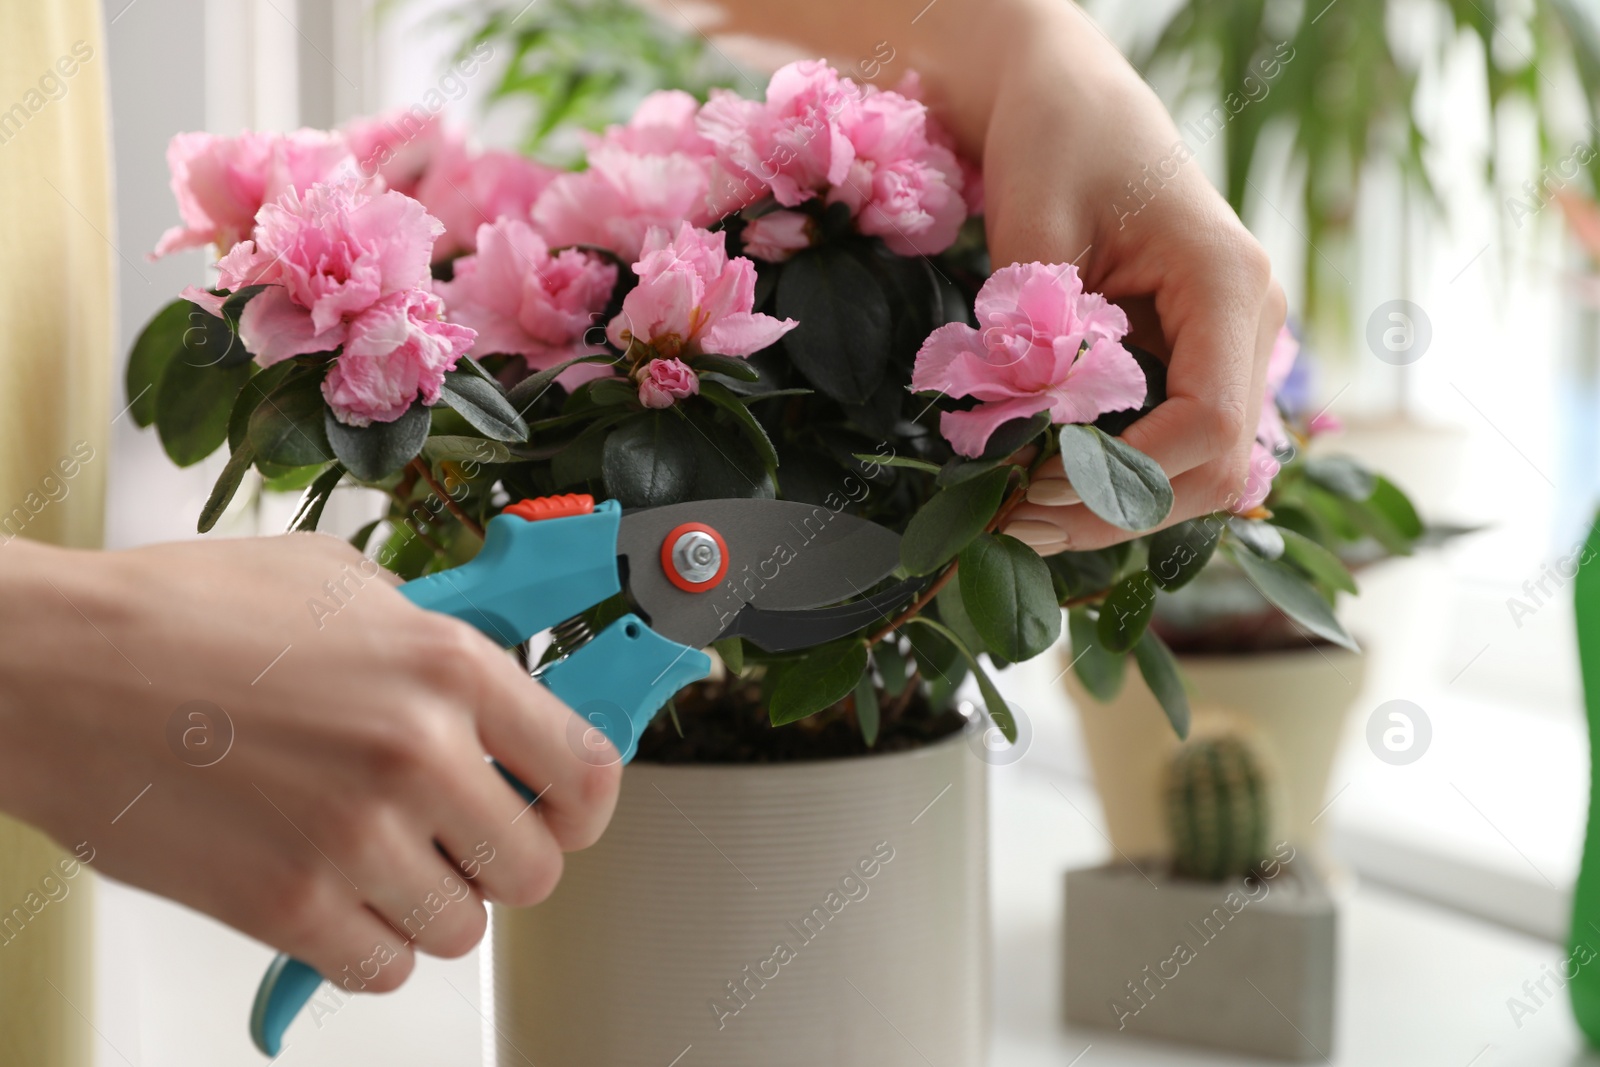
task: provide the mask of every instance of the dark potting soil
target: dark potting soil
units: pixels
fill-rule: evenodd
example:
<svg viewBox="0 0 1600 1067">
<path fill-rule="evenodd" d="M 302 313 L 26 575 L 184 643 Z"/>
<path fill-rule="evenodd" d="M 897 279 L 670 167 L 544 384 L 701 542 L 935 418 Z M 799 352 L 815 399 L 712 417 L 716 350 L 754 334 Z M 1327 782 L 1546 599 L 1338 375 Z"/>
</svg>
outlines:
<svg viewBox="0 0 1600 1067">
<path fill-rule="evenodd" d="M 808 718 L 779 727 L 771 725 L 758 683 L 736 680 L 699 683 L 679 693 L 675 703 L 682 736 L 669 713 L 658 715 L 640 740 L 637 760 L 658 763 L 769 763 L 844 758 L 910 750 L 930 745 L 966 727 L 968 721 L 953 708 L 933 714 L 920 692 L 902 708 L 886 697 L 882 702 L 880 730 L 875 745 L 869 748 L 863 740 L 850 699 Z"/>
</svg>

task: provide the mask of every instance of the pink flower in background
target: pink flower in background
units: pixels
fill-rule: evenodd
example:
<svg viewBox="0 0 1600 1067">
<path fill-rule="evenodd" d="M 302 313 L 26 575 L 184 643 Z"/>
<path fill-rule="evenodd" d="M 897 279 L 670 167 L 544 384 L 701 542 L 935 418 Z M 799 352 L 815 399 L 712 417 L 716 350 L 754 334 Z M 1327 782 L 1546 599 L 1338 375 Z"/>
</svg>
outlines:
<svg viewBox="0 0 1600 1067">
<path fill-rule="evenodd" d="M 1292 446 L 1291 440 L 1276 402 L 1277 395 L 1289 378 L 1299 353 L 1299 342 L 1287 326 L 1282 326 L 1276 338 L 1267 366 L 1265 390 L 1256 436 L 1276 452 Z"/>
<path fill-rule="evenodd" d="M 968 210 L 962 195 L 963 172 L 953 150 L 931 139 L 925 105 L 894 92 L 871 92 L 852 112 L 846 130 L 856 155 L 844 180 L 828 194 L 828 203 L 845 203 L 856 218 L 859 231 L 881 237 L 892 251 L 900 255 L 937 254 L 953 244 Z"/>
<path fill-rule="evenodd" d="M 679 359 L 652 359 L 639 383 L 639 400 L 646 408 L 661 409 L 670 407 L 679 399 L 699 394 L 699 380 L 693 370 Z"/>
<path fill-rule="evenodd" d="M 752 200 L 769 189 L 782 206 L 795 206 L 845 181 L 857 150 L 846 131 L 855 123 L 864 93 L 856 83 L 840 77 L 825 61 L 813 60 L 792 63 L 776 71 L 769 82 L 764 103 L 747 100 L 728 90 L 714 90 L 697 118 L 700 132 L 717 146 L 718 158 L 737 180 L 753 192 Z"/>
<path fill-rule="evenodd" d="M 799 324 L 752 311 L 756 276 L 753 262 L 743 257 L 728 259 L 723 234 L 699 230 L 685 221 L 674 236 L 661 227 L 648 231 L 640 259 L 632 268 L 641 281 L 624 299 L 622 310 L 609 324 L 608 337 L 617 347 L 627 350 L 634 341 L 651 347 L 659 357 L 674 358 L 682 354 L 712 353 L 743 357 L 766 347 Z"/>
<path fill-rule="evenodd" d="M 383 115 L 352 120 L 342 130 L 362 175 L 381 177 L 388 188 L 409 196 L 415 194 L 419 182 L 447 140 L 439 116 L 414 105 L 409 109 L 398 109 Z"/>
<path fill-rule="evenodd" d="M 470 327 L 478 333 L 474 351 L 480 355 L 503 353 L 522 355 L 532 369 L 542 369 L 574 356 L 600 350 L 585 341 L 585 332 L 593 325 L 609 299 L 616 281 L 617 267 L 591 254 L 571 248 L 551 256 L 547 243 L 527 222 L 509 218 L 481 226 L 476 239 L 477 253 L 457 260 L 453 281 L 436 283 L 435 290 L 444 298 L 450 320 Z"/>
<path fill-rule="evenodd" d="M 1119 342 L 1129 329 L 1125 314 L 1098 294 L 1086 293 L 1074 266 L 1033 263 L 1004 267 L 986 280 L 975 301 L 980 330 L 956 322 L 938 328 L 923 343 L 914 366 L 911 389 L 979 399 L 973 410 L 943 413 L 940 430 L 962 456 L 979 457 L 995 429 L 1010 420 L 1049 410 L 1054 424 L 1087 423 L 1107 412 L 1139 407 L 1146 395 L 1145 378 L 1136 360 Z"/>
<path fill-rule="evenodd" d="M 1295 447 L 1277 405 L 1277 396 L 1290 376 L 1299 353 L 1299 342 L 1287 326 L 1282 326 L 1270 354 L 1256 437 L 1252 447 L 1246 484 L 1240 500 L 1232 510 L 1245 512 L 1261 505 L 1270 492 L 1273 480 L 1281 468 L 1279 457 Z"/>
<path fill-rule="evenodd" d="M 479 227 L 504 217 L 526 220 L 536 199 L 562 172 L 512 152 L 493 150 L 472 154 L 458 138 L 447 138 L 419 182 L 414 195 L 445 227 L 445 233 L 433 250 L 435 261 L 473 251 Z"/>
<path fill-rule="evenodd" d="M 628 261 L 638 257 L 651 228 L 672 227 L 683 221 L 693 225 L 706 225 L 715 219 L 708 206 L 709 180 L 705 162 L 683 154 L 639 155 L 614 145 L 600 147 L 591 152 L 587 171 L 562 175 L 554 180 L 532 209 L 534 221 L 553 246 L 587 244 L 609 249 Z"/>
<path fill-rule="evenodd" d="M 648 231 L 655 226 L 671 228 L 684 221 L 705 226 L 725 212 L 712 206 L 713 145 L 699 133 L 694 122 L 699 105 L 691 95 L 676 90 L 649 94 L 628 124 L 610 126 L 602 135 L 588 137 L 588 169 L 558 177 L 533 208 L 533 218 L 552 245 L 587 244 L 607 248 L 630 260 L 638 257 Z"/>
<path fill-rule="evenodd" d="M 758 217 L 745 225 L 742 236 L 745 251 L 758 258 L 773 263 L 784 262 L 795 252 L 812 245 L 811 220 L 801 212 L 778 210 Z"/>
<path fill-rule="evenodd" d="M 262 367 L 302 353 L 332 350 L 344 342 L 349 322 L 385 298 L 429 284 L 430 249 L 443 227 L 415 201 L 391 190 L 375 194 L 352 181 L 315 185 L 302 195 L 291 190 L 278 202 L 260 209 L 254 240 L 242 242 L 218 264 L 222 287 L 233 290 L 260 283 L 270 287 L 247 303 L 240 322 L 240 335 Z"/>
<path fill-rule="evenodd" d="M 390 295 L 351 321 L 342 353 L 330 369 L 322 387 L 324 398 L 342 423 L 362 427 L 374 422 L 390 422 L 400 417 L 419 396 L 425 405 L 437 403 L 445 374 L 472 345 L 474 331 L 442 320 L 443 302 L 435 295 L 420 288 Z"/>
<path fill-rule="evenodd" d="M 213 244 L 221 254 L 252 235 L 259 210 L 289 191 L 302 191 L 344 169 L 353 170 L 353 161 L 343 136 L 309 129 L 287 134 L 246 132 L 227 138 L 199 132 L 181 133 L 172 138 L 167 153 L 171 184 L 183 223 L 164 232 L 151 259 L 179 250 Z"/>
</svg>

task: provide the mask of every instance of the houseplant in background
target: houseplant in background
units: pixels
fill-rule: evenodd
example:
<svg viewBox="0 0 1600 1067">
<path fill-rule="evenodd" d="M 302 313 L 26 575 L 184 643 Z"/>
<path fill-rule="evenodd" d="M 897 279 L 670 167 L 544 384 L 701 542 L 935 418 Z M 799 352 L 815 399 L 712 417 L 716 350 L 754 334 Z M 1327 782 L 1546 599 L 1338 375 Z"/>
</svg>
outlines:
<svg viewBox="0 0 1600 1067">
<path fill-rule="evenodd" d="M 1589 136 L 1582 121 L 1574 125 L 1567 88 L 1576 81 L 1588 125 L 1600 115 L 1600 38 L 1592 12 L 1570 0 L 1543 0 L 1515 6 L 1468 0 L 1436 0 L 1415 6 L 1372 0 L 1292 7 L 1272 4 L 1223 5 L 1184 0 L 1129 53 L 1156 85 L 1176 84 L 1179 94 L 1215 101 L 1215 106 L 1183 126 L 1192 151 L 1220 134 L 1223 170 L 1221 189 L 1242 219 L 1266 205 L 1276 214 L 1279 201 L 1262 190 L 1264 159 L 1276 155 L 1278 138 L 1289 138 L 1283 207 L 1298 208 L 1304 230 L 1303 307 L 1310 336 L 1321 350 L 1341 352 L 1353 337 L 1352 315 L 1365 316 L 1367 309 L 1350 308 L 1350 277 L 1356 274 L 1354 231 L 1361 212 L 1373 210 L 1367 190 L 1396 179 L 1402 192 L 1398 218 L 1386 228 L 1399 242 L 1401 296 L 1412 283 L 1412 211 L 1441 209 L 1428 150 L 1438 125 L 1461 122 L 1463 101 L 1456 97 L 1430 117 L 1424 105 L 1425 47 L 1482 67 L 1487 107 L 1481 122 L 1488 140 L 1467 147 L 1489 194 L 1529 199 L 1525 212 L 1539 209 L 1548 193 L 1547 177 L 1516 175 L 1499 189 L 1500 114 L 1508 107 L 1530 110 L 1539 151 Z M 1461 179 L 1462 167 L 1450 163 L 1452 181 Z M 1501 223 L 1518 221 L 1515 207 Z"/>
<path fill-rule="evenodd" d="M 1102 554 L 1126 591 L 1107 601 L 1132 600 L 1178 658 L 1198 719 L 1224 720 L 1249 735 L 1284 783 L 1276 831 L 1295 840 L 1314 862 L 1320 862 L 1318 817 L 1346 712 L 1360 691 L 1364 662 L 1330 610 L 1339 594 L 1357 591 L 1349 567 L 1409 553 L 1429 534 L 1406 496 L 1388 479 L 1325 447 L 1338 424 L 1324 413 L 1308 410 L 1310 368 L 1287 330 L 1273 351 L 1267 378 L 1271 398 L 1258 447 L 1270 451 L 1279 467 L 1251 520 L 1238 515 L 1186 523 Z M 1160 785 L 1173 738 L 1156 695 L 1142 685 L 1125 683 L 1125 658 L 1101 621 L 1106 611 L 1085 605 L 1069 612 L 1070 650 L 1062 653 L 1072 670 L 1065 680 L 1081 721 L 1111 840 L 1128 855 L 1160 856 L 1170 851 Z M 1312 583 L 1316 599 L 1289 593 L 1278 584 L 1290 570 Z M 1204 568 L 1178 566 L 1193 551 Z"/>
<path fill-rule="evenodd" d="M 1313 868 L 1298 858 L 1293 843 L 1269 835 L 1272 783 L 1249 743 L 1233 734 L 1194 738 L 1174 752 L 1164 771 L 1164 809 L 1175 845 L 1171 863 L 1114 864 L 1066 873 L 1064 1015 L 1069 1021 L 1282 1059 L 1326 1059 L 1332 1051 L 1337 941 L 1335 907 Z M 1231 995 L 1249 984 L 1257 993 Z"/>
</svg>

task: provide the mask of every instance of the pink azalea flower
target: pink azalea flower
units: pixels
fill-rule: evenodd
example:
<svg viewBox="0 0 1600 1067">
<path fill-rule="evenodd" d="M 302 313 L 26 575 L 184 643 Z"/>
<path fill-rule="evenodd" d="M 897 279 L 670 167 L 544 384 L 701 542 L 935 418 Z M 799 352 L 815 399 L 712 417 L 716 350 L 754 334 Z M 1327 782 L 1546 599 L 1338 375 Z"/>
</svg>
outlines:
<svg viewBox="0 0 1600 1067">
<path fill-rule="evenodd" d="M 258 283 L 270 286 L 247 304 L 240 320 L 240 335 L 263 368 L 298 354 L 332 350 L 345 342 L 350 322 L 381 300 L 428 284 L 430 251 L 443 227 L 415 201 L 391 190 L 374 195 L 351 181 L 314 185 L 302 195 L 292 190 L 259 212 L 254 240 L 242 242 L 218 263 L 222 288 L 233 290 Z"/>
<path fill-rule="evenodd" d="M 436 283 L 435 289 L 444 299 L 450 319 L 477 331 L 476 354 L 521 354 L 532 369 L 543 369 L 569 358 L 601 350 L 585 340 L 585 333 L 596 323 L 614 288 L 618 268 L 598 257 L 572 248 L 552 255 L 545 240 L 526 222 L 508 218 L 480 227 L 476 238 L 477 252 L 456 261 L 453 281 Z"/>
<path fill-rule="evenodd" d="M 1248 512 L 1261 505 L 1270 493 L 1273 481 L 1280 469 L 1280 464 L 1269 447 L 1257 440 L 1252 445 L 1247 478 L 1241 499 L 1234 505 L 1232 510 L 1239 513 Z"/>
<path fill-rule="evenodd" d="M 1316 414 L 1307 424 L 1307 431 L 1312 437 L 1341 432 L 1344 424 L 1341 419 L 1337 416 L 1327 412 Z"/>
<path fill-rule="evenodd" d="M 864 91 L 852 81 L 842 78 L 825 61 L 797 61 L 777 70 L 769 82 L 764 103 L 747 100 L 728 90 L 714 90 L 698 116 L 699 131 L 717 146 L 718 158 L 736 179 L 758 197 L 769 189 L 780 204 L 793 207 L 845 181 L 857 152 L 847 132 L 859 115 Z"/>
<path fill-rule="evenodd" d="M 755 257 L 771 263 L 784 262 L 795 252 L 812 245 L 811 221 L 805 214 L 793 211 L 777 210 L 752 220 L 744 227 L 742 238 L 745 250 Z"/>
<path fill-rule="evenodd" d="M 156 258 L 179 250 L 213 244 L 221 254 L 252 235 L 259 210 L 289 191 L 300 192 L 354 165 L 347 146 L 341 136 L 307 129 L 287 134 L 247 132 L 227 138 L 201 132 L 179 133 L 170 141 L 167 153 L 172 188 L 184 224 L 165 231 L 151 257 Z"/>
<path fill-rule="evenodd" d="M 637 258 L 649 229 L 658 226 L 671 229 L 684 220 L 698 226 L 707 225 L 732 208 L 713 205 L 713 145 L 697 131 L 695 120 L 699 105 L 691 95 L 674 90 L 649 94 L 627 124 L 610 126 L 602 135 L 588 137 L 588 169 L 558 177 L 533 208 L 533 217 L 552 245 L 587 244 L 607 248 L 630 260 Z"/>
<path fill-rule="evenodd" d="M 1048 410 L 1055 424 L 1089 423 L 1103 413 L 1138 407 L 1146 396 L 1145 378 L 1136 360 L 1119 342 L 1129 329 L 1125 313 L 1099 295 L 1085 292 L 1075 266 L 1031 263 L 1004 267 L 987 280 L 976 298 L 975 308 L 981 331 L 957 322 L 937 328 L 921 346 L 914 366 L 911 389 L 979 399 L 973 410 L 943 413 L 940 430 L 960 455 L 980 456 L 994 430 L 1007 421 Z"/>
<path fill-rule="evenodd" d="M 418 397 L 428 405 L 437 403 L 445 374 L 472 345 L 474 331 L 442 320 L 443 304 L 438 297 L 420 287 L 386 297 L 351 322 L 343 350 L 323 382 L 322 394 L 338 419 L 349 426 L 365 426 L 375 422 L 390 422 L 400 417 Z"/>
<path fill-rule="evenodd" d="M 670 407 L 679 399 L 699 394 L 699 380 L 693 370 L 679 359 L 652 359 L 639 383 L 639 400 L 647 408 L 662 409 Z"/>
<path fill-rule="evenodd" d="M 1269 357 L 1262 406 L 1255 440 L 1252 447 L 1246 483 L 1241 498 L 1232 509 L 1237 512 L 1245 512 L 1261 505 L 1270 493 L 1273 480 L 1281 468 L 1279 457 L 1293 449 L 1294 444 L 1276 404 L 1276 397 L 1290 376 L 1299 352 L 1299 342 L 1285 325 L 1280 329 Z M 1313 420 L 1314 433 L 1317 420 Z"/>
<path fill-rule="evenodd" d="M 850 114 L 845 129 L 856 154 L 845 178 L 828 194 L 829 203 L 847 203 L 861 232 L 881 237 L 892 251 L 900 255 L 938 254 L 953 244 L 968 210 L 962 195 L 963 173 L 954 151 L 930 137 L 925 105 L 894 92 L 870 92 Z"/>
<path fill-rule="evenodd" d="M 1275 451 L 1281 451 L 1291 446 L 1292 442 L 1276 403 L 1276 398 L 1292 371 L 1299 352 L 1299 343 L 1287 326 L 1282 326 L 1270 354 L 1266 375 L 1265 392 L 1258 424 L 1257 436 Z"/>
<path fill-rule="evenodd" d="M 415 196 L 445 227 L 445 234 L 433 250 L 436 261 L 473 250 L 479 226 L 503 218 L 527 219 L 534 202 L 561 172 L 515 153 L 495 150 L 472 154 L 459 139 L 447 139 L 417 185 Z"/>
<path fill-rule="evenodd" d="M 609 325 L 608 338 L 625 351 L 635 342 L 651 347 L 657 355 L 666 358 L 704 353 L 745 356 L 766 347 L 799 324 L 752 311 L 756 276 L 753 262 L 745 257 L 728 258 L 723 235 L 700 230 L 684 222 L 674 237 L 664 228 L 651 228 L 645 239 L 641 257 L 632 268 L 641 281 L 624 299 L 622 310 Z"/>
<path fill-rule="evenodd" d="M 362 174 L 367 177 L 380 176 L 387 187 L 413 197 L 422 177 L 446 143 L 444 129 L 438 116 L 417 106 L 407 109 L 398 109 L 380 116 L 355 119 L 345 125 L 343 133 Z"/>
</svg>

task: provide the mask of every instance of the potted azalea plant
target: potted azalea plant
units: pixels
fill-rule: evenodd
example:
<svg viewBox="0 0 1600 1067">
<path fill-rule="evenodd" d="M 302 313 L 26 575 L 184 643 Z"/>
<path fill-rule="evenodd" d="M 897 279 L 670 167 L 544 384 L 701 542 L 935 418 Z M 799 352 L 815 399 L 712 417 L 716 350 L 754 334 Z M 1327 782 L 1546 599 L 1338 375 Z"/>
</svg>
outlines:
<svg viewBox="0 0 1600 1067">
<path fill-rule="evenodd" d="M 512 154 L 476 152 L 429 115 L 400 113 L 330 132 L 179 136 L 168 151 L 181 220 L 157 251 L 215 247 L 216 284 L 188 289 L 139 336 L 127 365 L 131 412 L 181 465 L 228 453 L 198 527 L 210 530 L 247 482 L 305 493 L 293 528 L 315 529 L 335 488 L 353 484 L 382 495 L 386 514 L 351 537 L 380 564 L 410 579 L 471 560 L 489 519 L 521 499 L 579 492 L 638 508 L 695 499 L 780 497 L 859 515 L 902 533 L 902 575 L 926 579 L 916 600 L 851 637 L 801 652 L 770 654 L 736 638 L 718 643 L 721 673 L 680 693 L 642 739 L 610 831 L 597 847 L 572 857 L 558 892 L 540 908 L 496 914 L 497 1029 L 507 1049 L 568 1064 L 670 1060 L 692 1043 L 701 1062 L 746 1063 L 785 1041 L 807 1062 L 911 1062 L 879 1012 L 972 1060 L 985 1043 L 983 762 L 969 748 L 958 693 L 969 679 L 993 728 L 1014 739 L 1017 723 L 984 666 L 1029 660 L 1057 643 L 1066 605 L 1074 636 L 1094 634 L 1078 672 L 1101 679 L 1130 657 L 1176 733 L 1186 731 L 1190 709 L 1172 652 L 1150 624 L 1154 601 L 1226 555 L 1298 622 L 1331 639 L 1344 637 L 1328 606 L 1345 573 L 1316 537 L 1260 505 L 1278 477 L 1276 408 L 1270 403 L 1248 493 L 1235 510 L 1098 552 L 1041 556 L 1001 528 L 1038 481 L 1063 481 L 1095 513 L 1133 533 L 1162 526 L 1173 500 L 1161 468 L 1116 435 L 1164 398 L 1163 362 L 1123 344 L 1128 320 L 1061 263 L 990 267 L 983 243 L 981 176 L 955 153 L 914 93 L 864 88 L 817 61 L 778 70 L 759 102 L 722 89 L 703 102 L 675 90 L 650 94 L 629 121 L 589 137 L 584 170 L 562 172 Z M 785 1004 L 824 1006 L 834 1025 L 821 1029 Z"/>
</svg>

